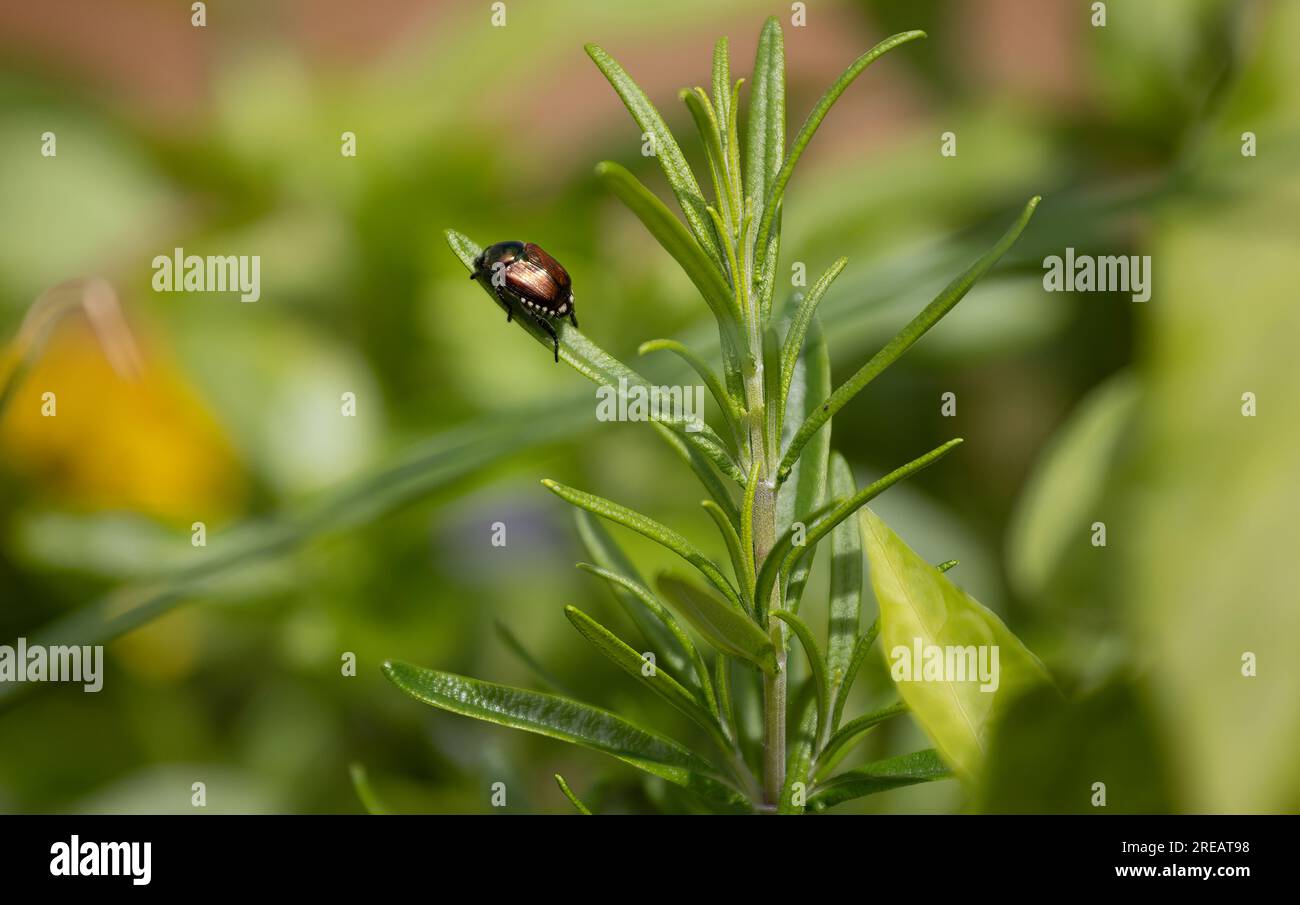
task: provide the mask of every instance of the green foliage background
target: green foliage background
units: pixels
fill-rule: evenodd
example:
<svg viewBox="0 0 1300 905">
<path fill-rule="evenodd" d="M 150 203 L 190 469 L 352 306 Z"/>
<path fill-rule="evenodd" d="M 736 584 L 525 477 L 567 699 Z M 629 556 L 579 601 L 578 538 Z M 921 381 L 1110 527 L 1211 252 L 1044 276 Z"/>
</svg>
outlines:
<svg viewBox="0 0 1300 905">
<path fill-rule="evenodd" d="M 184 496 L 134 508 L 130 489 L 96 503 L 84 484 L 115 467 L 96 453 L 114 432 L 142 436 L 159 469 L 188 454 L 156 423 L 89 417 L 76 448 L 84 469 L 31 467 L 29 434 L 0 421 L 0 641 L 139 629 L 110 644 L 104 692 L 0 686 L 0 810 L 190 811 L 190 783 L 207 783 L 210 811 L 360 811 L 348 765 L 364 763 L 372 794 L 393 811 L 488 812 L 490 783 L 506 781 L 513 811 L 569 810 L 551 775 L 559 772 L 595 811 L 690 807 L 627 767 L 591 754 L 415 706 L 383 680 L 378 665 L 388 657 L 525 686 L 540 682 L 503 639 L 498 622 L 550 672 L 543 681 L 682 738 L 690 722 L 594 655 L 562 616 L 566 603 L 622 628 L 608 590 L 570 565 L 583 557 L 566 506 L 537 485 L 542 476 L 598 490 L 710 544 L 713 529 L 670 451 L 642 426 L 597 424 L 590 389 L 503 321 L 444 248 L 441 230 L 540 241 L 573 272 L 584 331 L 625 361 L 648 336 L 702 337 L 704 312 L 690 284 L 590 172 L 597 159 L 617 160 L 658 191 L 666 188 L 624 111 L 581 50 L 592 39 L 616 54 L 652 96 L 703 173 L 677 88 L 707 81 L 712 38 L 727 33 L 743 73 L 764 15 L 789 15 L 783 4 L 510 4 L 507 28 L 491 29 L 486 7 L 452 4 L 397 13 L 367 55 L 340 53 L 328 25 L 350 34 L 358 24 L 330 6 L 296 19 L 287 4 L 231 5 L 198 31 L 163 6 L 99 28 L 127 57 L 164 36 L 203 55 L 192 98 L 167 106 L 159 77 L 106 78 L 116 61 L 79 56 L 76 42 L 6 40 L 0 60 L 0 326 L 11 336 L 34 298 L 59 280 L 96 273 L 114 282 L 136 332 L 190 385 L 233 449 L 227 505 L 192 516 Z M 969 3 L 812 3 L 807 30 L 786 28 L 791 130 L 841 66 L 889 32 L 924 27 L 931 39 L 875 65 L 832 113 L 787 195 L 782 262 L 806 261 L 810 279 L 842 254 L 850 263 L 820 306 L 838 384 L 994 239 L 1027 196 L 1046 196 L 1022 242 L 942 325 L 835 418 L 835 441 L 862 484 L 957 433 L 967 440 L 953 456 L 872 504 L 928 561 L 962 560 L 950 577 L 996 611 L 1044 660 L 1071 702 L 1060 709 L 1032 699 L 993 747 L 996 768 L 973 797 L 951 781 L 892 791 L 846 809 L 1088 811 L 1089 784 L 1108 776 L 1110 810 L 1280 811 L 1300 806 L 1295 527 L 1295 308 L 1300 81 L 1293 48 L 1300 20 L 1292 3 L 1111 3 L 1106 28 L 1090 28 L 1088 4 L 1059 0 L 1009 18 Z M 261 253 L 263 301 L 152 293 L 148 261 L 180 244 L 190 253 Z M 1155 294 L 1142 306 L 1121 295 L 1046 295 L 1039 262 L 1070 244 L 1081 253 L 1153 255 Z M 881 758 L 927 745 L 914 725 L 894 720 L 873 730 L 865 754 Z M 855 694 L 860 711 L 892 700 L 883 661 L 870 659 Z M 639 563 L 671 565 L 653 544 L 620 534 Z M 209 518 L 209 547 L 191 550 L 188 525 Z M 56 161 L 35 153 L 46 128 L 59 133 Z M 336 417 L 342 391 L 358 393 L 359 417 Z M 338 134 L 357 132 L 359 157 L 339 157 Z M 359 677 L 338 676 L 343 650 L 358 654 Z M 957 393 L 958 418 L 940 417 L 939 394 Z M 1108 523 L 1108 547 L 1088 545 L 1094 520 Z M 1242 131 L 1258 134 L 1259 157 L 1240 156 Z M 943 131 L 958 135 L 957 158 L 937 154 Z M 508 523 L 508 547 L 487 543 L 494 521 Z M 1259 676 L 1240 677 L 1244 650 L 1259 655 Z M 824 600 L 825 576 L 815 569 L 808 601 Z M 1258 417 L 1240 416 L 1245 391 L 1257 394 Z"/>
</svg>

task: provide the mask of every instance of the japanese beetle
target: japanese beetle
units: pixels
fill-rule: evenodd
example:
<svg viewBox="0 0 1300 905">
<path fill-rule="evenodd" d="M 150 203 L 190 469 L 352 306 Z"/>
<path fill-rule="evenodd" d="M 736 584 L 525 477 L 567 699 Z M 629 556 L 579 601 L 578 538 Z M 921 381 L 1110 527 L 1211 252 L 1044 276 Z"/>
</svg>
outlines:
<svg viewBox="0 0 1300 905">
<path fill-rule="evenodd" d="M 567 316 L 577 328 L 571 279 L 562 265 L 536 244 L 516 241 L 506 241 L 487 246 L 474 260 L 474 270 L 470 278 L 479 281 L 493 292 L 507 312 L 507 321 L 512 321 L 514 312 L 511 302 L 516 302 L 553 339 L 555 360 L 558 364 L 558 334 L 550 321 Z"/>
</svg>

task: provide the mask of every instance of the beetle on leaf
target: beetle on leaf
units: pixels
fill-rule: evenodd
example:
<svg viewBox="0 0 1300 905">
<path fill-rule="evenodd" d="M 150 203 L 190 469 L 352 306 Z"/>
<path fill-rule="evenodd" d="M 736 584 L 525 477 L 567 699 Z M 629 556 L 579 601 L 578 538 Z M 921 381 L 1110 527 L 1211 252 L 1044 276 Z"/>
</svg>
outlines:
<svg viewBox="0 0 1300 905">
<path fill-rule="evenodd" d="M 558 364 L 558 335 L 550 320 L 567 316 L 576 329 L 577 325 L 571 279 L 562 265 L 536 244 L 516 241 L 506 241 L 487 246 L 475 259 L 471 279 L 478 280 L 490 289 L 506 309 L 508 322 L 513 319 L 512 301 L 522 306 L 524 311 L 553 339 L 555 359 Z"/>
</svg>

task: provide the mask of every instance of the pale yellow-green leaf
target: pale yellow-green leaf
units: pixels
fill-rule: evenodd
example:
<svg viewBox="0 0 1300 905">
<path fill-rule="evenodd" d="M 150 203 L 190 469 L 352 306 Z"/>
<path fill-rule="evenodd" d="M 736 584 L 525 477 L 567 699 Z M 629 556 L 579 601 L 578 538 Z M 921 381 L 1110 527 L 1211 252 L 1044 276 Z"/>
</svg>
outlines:
<svg viewBox="0 0 1300 905">
<path fill-rule="evenodd" d="M 902 698 L 948 764 L 966 781 L 979 775 L 991 727 L 1008 703 L 1022 692 L 1051 681 L 1041 663 L 995 614 L 964 592 L 908 546 L 869 508 L 861 513 L 863 540 L 880 614 L 880 643 Z M 982 676 L 945 669 L 937 676 L 916 669 L 901 678 L 894 666 L 908 664 L 901 652 L 907 650 L 909 658 L 916 647 L 919 638 L 922 651 L 974 646 L 977 658 L 985 647 L 984 663 L 993 667 Z"/>
</svg>

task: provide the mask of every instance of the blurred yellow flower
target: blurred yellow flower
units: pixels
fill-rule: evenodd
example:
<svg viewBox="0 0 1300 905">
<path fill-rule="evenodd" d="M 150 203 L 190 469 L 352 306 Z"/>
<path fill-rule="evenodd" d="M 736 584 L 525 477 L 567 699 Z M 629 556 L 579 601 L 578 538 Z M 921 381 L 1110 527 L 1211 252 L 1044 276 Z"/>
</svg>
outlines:
<svg viewBox="0 0 1300 905">
<path fill-rule="evenodd" d="M 104 322 L 97 317 L 93 285 L 84 294 L 82 309 L 49 328 L 48 343 L 35 355 L 22 336 L 7 352 L 1 373 L 14 373 L 24 355 L 34 360 L 0 413 L 0 468 L 31 485 L 36 493 L 56 502 L 91 509 L 126 509 L 187 526 L 194 520 L 214 521 L 239 512 L 246 497 L 246 477 L 229 439 L 199 395 L 157 342 L 139 356 L 129 335 L 106 336 Z M 137 364 L 140 376 L 131 379 Z"/>
</svg>

